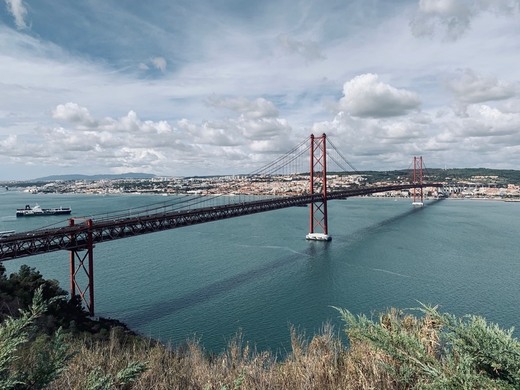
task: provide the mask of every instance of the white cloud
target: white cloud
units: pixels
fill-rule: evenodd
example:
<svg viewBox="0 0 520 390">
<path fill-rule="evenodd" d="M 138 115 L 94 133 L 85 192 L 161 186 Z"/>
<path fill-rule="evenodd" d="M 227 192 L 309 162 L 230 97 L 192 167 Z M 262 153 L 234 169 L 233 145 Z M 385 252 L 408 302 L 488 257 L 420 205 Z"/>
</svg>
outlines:
<svg viewBox="0 0 520 390">
<path fill-rule="evenodd" d="M 505 113 L 495 108 L 483 104 L 481 105 L 472 105 L 468 107 L 468 117 L 462 120 L 461 133 L 460 135 L 464 137 L 486 137 L 488 142 L 494 143 L 503 142 L 509 143 L 512 139 L 516 143 L 520 144 L 520 113 Z M 504 137 L 502 142 L 496 137 Z"/>
<path fill-rule="evenodd" d="M 24 29 L 28 27 L 26 23 L 25 18 L 27 14 L 27 10 L 24 4 L 23 5 L 23 0 L 5 0 L 8 11 L 11 13 L 15 20 L 15 23 L 18 29 Z"/>
<path fill-rule="evenodd" d="M 53 118 L 57 120 L 75 123 L 89 127 L 95 126 L 96 123 L 91 116 L 89 112 L 85 107 L 81 107 L 77 104 L 72 102 L 67 102 L 69 103 L 59 105 L 54 109 L 52 114 Z"/>
<path fill-rule="evenodd" d="M 425 144 L 425 150 L 433 150 L 437 161 L 443 160 L 453 167 L 462 167 L 491 166 L 499 168 L 513 167 L 512 163 L 518 161 L 517 155 L 520 150 L 520 113 L 508 113 L 484 104 L 472 104 L 467 107 L 466 116 L 462 117 L 454 116 L 446 112 L 437 124 L 438 130 Z"/>
<path fill-rule="evenodd" d="M 17 145 L 17 139 L 16 135 L 9 135 L 8 137 L 3 140 L 0 140 L 0 149 L 3 150 L 10 150 L 12 151 Z"/>
<path fill-rule="evenodd" d="M 154 67 L 162 72 L 164 72 L 166 71 L 167 63 L 166 59 L 162 57 L 155 57 L 150 60 Z"/>
<path fill-rule="evenodd" d="M 519 167 L 518 140 L 514 129 L 518 127 L 520 64 L 520 37 L 518 27 L 518 0 L 406 0 L 395 2 L 354 0 L 346 2 L 281 2 L 273 0 L 232 9 L 209 0 L 182 4 L 160 0 L 157 7 L 144 12 L 135 1 L 123 6 L 116 2 L 95 1 L 82 3 L 82 13 L 75 2 L 57 0 L 50 2 L 8 2 L 23 7 L 16 10 L 26 25 L 27 9 L 35 22 L 29 30 L 0 25 L 0 177 L 35 177 L 35 172 L 55 173 L 57 167 L 67 167 L 68 172 L 138 171 L 142 168 L 154 173 L 178 175 L 247 172 L 256 169 L 275 153 L 284 153 L 312 133 L 327 133 L 361 169 L 403 168 L 409 157 L 427 150 L 429 165 Z M 412 28 L 427 27 L 421 32 L 448 39 L 416 39 L 409 27 L 413 16 Z M 485 160 L 479 152 L 486 149 Z M 57 13 L 62 23 L 55 23 Z"/>
<path fill-rule="evenodd" d="M 444 30 L 445 38 L 449 40 L 455 40 L 460 38 L 469 29 L 474 18 L 483 12 L 491 12 L 496 14 L 507 15 L 518 13 L 520 6 L 520 0 L 419 0 L 419 4 L 414 18 L 410 24 L 413 33 L 417 36 L 430 36 L 434 35 L 437 29 Z"/>
<path fill-rule="evenodd" d="M 206 121 L 200 126 L 185 120 L 179 122 L 182 128 L 194 137 L 194 142 L 208 145 L 223 146 L 237 146 L 254 153 L 272 153 L 283 152 L 291 147 L 290 141 L 292 133 L 292 129 L 287 120 L 278 118 L 279 111 L 272 102 L 264 98 L 249 99 L 244 97 L 228 98 L 212 96 L 206 100 L 209 106 L 216 108 L 230 110 L 238 114 L 238 116 L 219 120 Z"/>
<path fill-rule="evenodd" d="M 492 165 L 504 167 L 518 160 L 515 154 L 520 148 L 520 105 L 507 104 L 504 109 L 483 104 L 468 103 L 465 108 L 465 116 L 459 116 L 451 110 L 445 109 L 430 113 L 424 112 L 403 115 L 396 117 L 381 117 L 355 115 L 346 109 L 338 112 L 332 120 L 315 123 L 311 130 L 315 134 L 327 133 L 337 146 L 344 151 L 347 158 L 357 169 L 368 169 L 380 164 L 399 169 L 405 168 L 406 157 L 424 155 L 429 167 L 444 166 L 448 161 L 451 166 L 459 167 Z M 484 77 L 470 76 L 473 82 L 463 83 L 464 87 L 460 87 L 461 96 L 467 95 L 477 100 L 482 97 L 472 85 L 485 86 L 492 91 L 502 84 L 496 80 Z M 487 95 L 486 99 L 497 98 L 502 95 L 496 91 Z M 344 108 L 344 102 L 339 101 L 339 107 Z M 358 96 L 358 104 L 364 100 Z M 503 88 L 505 92 L 510 88 Z"/>
<path fill-rule="evenodd" d="M 277 141 L 281 141 L 291 133 L 291 128 L 286 120 L 275 118 L 251 119 L 243 118 L 239 118 L 237 125 L 245 139 L 250 140 L 271 140 L 276 139 Z M 281 142 L 273 151 L 279 151 L 286 146 L 286 142 Z"/>
<path fill-rule="evenodd" d="M 448 82 L 448 87 L 454 94 L 457 100 L 464 103 L 474 103 L 507 99 L 515 96 L 518 90 L 518 86 L 514 83 L 510 83 L 498 80 L 496 77 L 487 77 L 476 74 L 472 69 L 465 69 L 456 73 Z"/>
<path fill-rule="evenodd" d="M 239 146 L 243 141 L 238 130 L 235 125 L 226 121 L 221 122 L 217 121 L 205 122 L 200 125 L 193 123 L 186 119 L 178 121 L 179 128 L 184 131 L 184 134 L 189 136 L 192 141 L 197 144 L 217 146 Z"/>
<path fill-rule="evenodd" d="M 263 160 L 259 155 L 285 152 L 292 144 L 290 140 L 291 128 L 286 121 L 272 116 L 276 111 L 273 104 L 265 99 L 260 98 L 255 100 L 239 99 L 235 101 L 224 99 L 220 101 L 222 108 L 232 108 L 237 112 L 236 116 L 222 120 L 205 121 L 197 124 L 185 119 L 172 123 L 165 121 L 142 120 L 133 109 L 127 115 L 117 118 L 110 117 L 98 118 L 93 117 L 87 108 L 71 102 L 57 105 L 52 112 L 52 118 L 61 124 L 36 130 L 39 135 L 37 143 L 27 142 L 32 136 L 0 138 L 0 147 L 3 152 L 3 158 L 30 156 L 31 161 L 38 161 L 43 165 L 55 164 L 69 168 L 87 161 L 95 161 L 97 165 L 102 162 L 114 172 L 133 171 L 137 170 L 168 175 L 181 175 L 187 173 L 186 169 L 194 168 L 185 165 L 190 162 L 200 169 L 204 169 L 216 173 L 223 173 L 232 165 L 237 171 L 247 173 L 254 161 Z M 265 116 L 259 116 L 258 112 L 263 112 Z M 250 111 L 258 114 L 250 115 Z"/>
<path fill-rule="evenodd" d="M 372 74 L 362 74 L 343 84 L 343 93 L 344 97 L 340 99 L 340 108 L 354 116 L 365 117 L 387 117 L 403 115 L 412 110 L 419 109 L 420 101 L 416 93 L 403 89 L 398 89 L 380 81 L 378 75 Z"/>
<path fill-rule="evenodd" d="M 345 112 L 340 112 L 330 121 L 326 121 L 315 124 L 312 129 L 313 134 L 319 134 L 325 132 L 353 166 L 359 170 L 375 169 L 380 165 L 386 166 L 390 169 L 404 169 L 409 163 L 409 159 L 424 149 L 418 146 L 423 144 L 428 138 L 427 132 L 428 126 L 423 119 L 416 121 L 408 117 L 383 119 L 354 117 Z M 330 168 L 334 170 L 332 163 Z"/>
<path fill-rule="evenodd" d="M 142 121 L 135 111 L 130 111 L 127 115 L 117 119 L 109 117 L 101 119 L 94 119 L 86 108 L 74 103 L 65 103 L 57 106 L 53 113 L 53 118 L 59 121 L 64 125 L 42 129 L 40 133 L 44 139 L 39 138 L 43 148 L 36 153 L 34 149 L 28 149 L 26 153 L 39 160 L 48 164 L 58 155 L 62 156 L 64 166 L 70 166 L 73 161 L 101 161 L 116 170 L 126 169 L 135 170 L 136 166 L 142 167 L 144 171 L 151 171 L 153 167 L 160 169 L 166 168 L 160 165 L 167 160 L 162 149 L 173 151 L 177 149 L 183 151 L 182 144 L 173 138 L 174 129 L 165 121 Z"/>
</svg>

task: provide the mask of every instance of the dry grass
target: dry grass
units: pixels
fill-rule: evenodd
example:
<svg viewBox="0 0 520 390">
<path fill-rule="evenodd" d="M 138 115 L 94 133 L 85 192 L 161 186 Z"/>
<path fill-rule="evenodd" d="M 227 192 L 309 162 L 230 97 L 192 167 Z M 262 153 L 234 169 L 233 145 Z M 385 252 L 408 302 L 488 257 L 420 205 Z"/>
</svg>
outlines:
<svg viewBox="0 0 520 390">
<path fill-rule="evenodd" d="M 208 356 L 196 341 L 190 341 L 181 348 L 173 350 L 164 346 L 118 334 L 117 329 L 111 334 L 108 342 L 98 342 L 94 343 L 77 340 L 72 342 L 72 347 L 75 353 L 66 370 L 49 388 L 54 389 L 84 389 L 90 373 L 97 368 L 104 373 L 114 376 L 130 363 L 135 361 L 146 362 L 147 369 L 138 380 L 125 388 L 140 390 L 161 389 L 198 389 L 202 390 L 261 389 L 386 389 L 389 381 L 378 366 L 377 361 L 380 357 L 377 353 L 368 352 L 365 345 L 353 345 L 347 353 L 338 336 L 330 325 L 324 325 L 322 331 L 309 341 L 291 328 L 291 338 L 292 352 L 281 362 L 272 353 L 255 351 L 238 334 L 229 344 L 225 352 L 216 356 Z"/>
<path fill-rule="evenodd" d="M 109 388 L 142 390 L 161 389 L 233 390 L 242 389 L 321 389 L 343 389 L 347 390 L 368 389 L 389 390 L 409 388 L 457 388 L 450 379 L 453 366 L 447 367 L 446 377 L 433 377 L 424 374 L 424 368 L 428 365 L 442 374 L 444 360 L 439 353 L 441 345 L 439 337 L 441 329 L 438 319 L 428 313 L 421 318 L 408 315 L 396 310 L 391 310 L 381 316 L 377 324 L 361 317 L 346 319 L 350 345 L 347 349 L 331 325 L 324 325 L 321 331 L 309 340 L 291 328 L 291 352 L 280 362 L 272 353 L 255 351 L 239 334 L 230 342 L 225 352 L 217 356 L 207 354 L 198 342 L 193 340 L 175 349 L 167 347 L 113 330 L 108 341 L 96 342 L 81 340 L 72 341 L 72 348 L 75 353 L 66 370 L 49 388 L 54 389 L 86 389 L 92 370 L 115 378 L 119 372 L 133 362 L 145 363 L 147 369 L 134 382 L 124 385 L 115 385 Z M 466 388 L 502 388 L 494 382 L 481 381 L 480 377 L 467 377 L 463 383 L 469 384 Z M 431 387 L 438 378 L 448 387 Z"/>
</svg>

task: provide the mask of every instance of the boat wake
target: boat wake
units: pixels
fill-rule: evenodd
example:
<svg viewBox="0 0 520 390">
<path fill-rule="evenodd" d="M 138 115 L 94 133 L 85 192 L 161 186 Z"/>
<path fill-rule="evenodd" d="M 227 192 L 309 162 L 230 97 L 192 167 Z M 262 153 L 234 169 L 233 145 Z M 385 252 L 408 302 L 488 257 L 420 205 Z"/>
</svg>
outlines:
<svg viewBox="0 0 520 390">
<path fill-rule="evenodd" d="M 387 270 L 376 268 L 371 268 L 371 270 L 379 272 L 381 272 L 393 275 L 407 278 L 411 278 L 411 276 L 402 274 L 395 272 Z"/>
<path fill-rule="evenodd" d="M 303 256 L 310 257 L 310 254 L 299 252 L 295 250 L 288 247 L 281 246 L 263 245 L 258 246 L 241 244 L 236 244 L 237 246 L 249 248 L 258 248 L 275 249 L 279 249 L 287 251 L 291 253 L 301 255 Z"/>
<path fill-rule="evenodd" d="M 291 252 L 292 253 L 309 257 L 311 256 L 307 253 L 299 252 L 288 247 L 278 246 L 270 246 L 266 245 L 268 246 L 260 246 L 261 248 L 274 249 L 279 249 Z"/>
</svg>

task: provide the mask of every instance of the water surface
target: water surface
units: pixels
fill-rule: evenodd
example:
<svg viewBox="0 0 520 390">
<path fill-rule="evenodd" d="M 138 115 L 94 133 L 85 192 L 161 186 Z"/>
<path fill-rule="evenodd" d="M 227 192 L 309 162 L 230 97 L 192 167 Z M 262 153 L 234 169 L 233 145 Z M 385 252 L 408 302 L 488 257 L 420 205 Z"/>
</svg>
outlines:
<svg viewBox="0 0 520 390">
<path fill-rule="evenodd" d="M 354 198 L 329 203 L 329 226 L 333 240 L 328 243 L 306 241 L 309 209 L 297 207 L 187 227 L 99 244 L 94 248 L 95 272 L 96 314 L 121 320 L 141 333 L 175 344 L 193 337 L 198 338 L 208 350 L 219 352 L 240 328 L 246 339 L 256 344 L 259 349 L 282 351 L 289 347 L 289 328 L 292 324 L 309 335 L 319 330 L 324 322 L 331 321 L 339 330 L 342 325 L 333 306 L 343 307 L 355 313 L 377 313 L 390 307 L 406 308 L 417 307 L 419 302 L 439 305 L 441 309 L 457 315 L 478 314 L 506 328 L 519 324 L 520 286 L 519 203 L 469 200 L 447 200 L 413 209 L 409 200 Z M 52 224 L 67 224 L 63 217 L 15 218 L 15 208 L 38 202 L 42 207 L 71 206 L 75 216 L 86 216 L 131 208 L 157 202 L 159 196 L 137 195 L 39 195 L 11 191 L 0 193 L 0 229 L 21 231 Z M 47 278 L 57 279 L 64 288 L 68 288 L 68 252 L 58 252 L 5 262 L 9 272 L 17 271 L 22 263 L 35 267 Z"/>
</svg>

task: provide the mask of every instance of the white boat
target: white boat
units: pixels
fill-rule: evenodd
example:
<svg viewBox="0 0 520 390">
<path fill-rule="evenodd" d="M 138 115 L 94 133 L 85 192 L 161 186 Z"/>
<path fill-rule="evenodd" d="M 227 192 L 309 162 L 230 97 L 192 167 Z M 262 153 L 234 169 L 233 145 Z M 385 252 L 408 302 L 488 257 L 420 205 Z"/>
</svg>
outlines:
<svg viewBox="0 0 520 390">
<path fill-rule="evenodd" d="M 66 215 L 71 213 L 71 207 L 47 208 L 42 208 L 37 204 L 32 207 L 30 205 L 26 205 L 25 208 L 16 210 L 16 217 L 29 216 L 37 216 L 60 215 Z"/>
<path fill-rule="evenodd" d="M 306 235 L 306 239 L 308 240 L 319 241 L 329 241 L 333 238 L 330 235 L 322 233 L 310 233 Z"/>
</svg>

